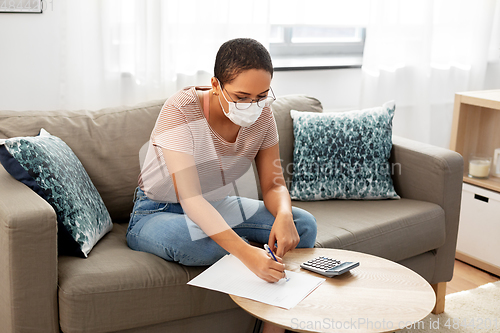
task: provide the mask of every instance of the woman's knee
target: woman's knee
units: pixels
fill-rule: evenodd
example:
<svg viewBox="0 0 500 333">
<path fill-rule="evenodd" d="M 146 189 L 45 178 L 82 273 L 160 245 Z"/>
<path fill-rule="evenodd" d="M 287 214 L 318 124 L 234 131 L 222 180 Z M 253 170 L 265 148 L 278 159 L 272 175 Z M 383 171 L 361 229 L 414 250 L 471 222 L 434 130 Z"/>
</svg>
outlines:
<svg viewBox="0 0 500 333">
<path fill-rule="evenodd" d="M 184 219 L 170 219 L 166 224 L 160 216 L 149 218 L 149 221 L 139 221 L 135 227 L 127 233 L 127 242 L 130 248 L 137 251 L 152 253 L 168 261 L 176 262 L 188 266 L 203 266 L 212 264 L 224 256 L 227 252 L 209 237 L 196 240 L 191 239 L 186 223 Z"/>
<path fill-rule="evenodd" d="M 295 224 L 300 237 L 300 241 L 297 247 L 304 248 L 310 248 L 314 247 L 316 241 L 317 231 L 317 223 L 315 217 L 310 213 L 303 209 L 296 207 L 292 207 L 292 211 Z"/>
<path fill-rule="evenodd" d="M 208 237 L 205 239 L 201 239 L 194 241 L 194 246 L 189 246 L 178 248 L 177 251 L 178 256 L 177 257 L 179 263 L 188 266 L 205 266 L 212 265 L 228 253 L 228 252 L 210 238 Z"/>
</svg>

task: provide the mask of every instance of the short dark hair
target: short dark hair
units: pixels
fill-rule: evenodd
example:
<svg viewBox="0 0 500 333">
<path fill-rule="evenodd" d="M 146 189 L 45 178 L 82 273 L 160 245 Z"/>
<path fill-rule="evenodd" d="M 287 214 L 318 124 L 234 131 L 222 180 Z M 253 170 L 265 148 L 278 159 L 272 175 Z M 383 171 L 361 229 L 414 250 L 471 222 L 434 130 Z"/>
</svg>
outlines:
<svg viewBox="0 0 500 333">
<path fill-rule="evenodd" d="M 271 57 L 268 51 L 262 44 L 255 40 L 250 38 L 236 38 L 228 41 L 221 45 L 217 53 L 214 68 L 214 76 L 223 84 L 229 83 L 235 79 L 237 75 L 246 70 L 253 69 L 262 69 L 268 72 L 273 76 L 273 69 Z"/>
</svg>

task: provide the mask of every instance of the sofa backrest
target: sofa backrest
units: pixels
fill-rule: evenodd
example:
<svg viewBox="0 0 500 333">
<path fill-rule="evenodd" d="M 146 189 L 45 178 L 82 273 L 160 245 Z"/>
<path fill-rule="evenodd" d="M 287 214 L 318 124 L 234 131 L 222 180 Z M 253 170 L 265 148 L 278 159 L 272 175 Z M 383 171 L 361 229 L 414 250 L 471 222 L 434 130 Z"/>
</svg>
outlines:
<svg viewBox="0 0 500 333">
<path fill-rule="evenodd" d="M 0 139 L 21 136 L 36 136 L 42 127 L 53 135 L 62 139 L 73 151 L 83 165 L 100 194 L 111 216 L 114 221 L 128 221 L 133 205 L 133 195 L 138 179 L 140 169 L 138 155 L 141 146 L 148 140 L 165 99 L 138 104 L 132 107 L 126 106 L 107 108 L 96 111 L 81 110 L 71 111 L 0 111 Z"/>
<path fill-rule="evenodd" d="M 293 122 L 290 114 L 290 110 L 316 112 L 323 112 L 323 108 L 321 103 L 318 99 L 304 95 L 286 95 L 278 98 L 272 105 L 273 113 L 275 117 L 277 125 L 279 137 L 279 145 L 280 155 L 285 181 L 288 187 L 291 184 L 293 172 L 293 148 L 294 150 Z"/>
<path fill-rule="evenodd" d="M 22 136 L 36 136 L 42 127 L 53 135 L 62 139 L 73 151 L 82 163 L 100 194 L 114 222 L 127 222 L 133 206 L 133 195 L 140 171 L 139 158 L 139 150 L 148 140 L 165 99 L 146 102 L 133 106 L 106 108 L 96 111 L 81 110 L 71 111 L 58 110 L 54 111 L 0 111 L 0 139 Z M 290 110 L 322 112 L 322 105 L 317 99 L 301 95 L 289 95 L 278 98 L 272 105 L 280 138 L 280 155 L 286 181 L 291 182 L 293 155 L 293 128 Z"/>
</svg>

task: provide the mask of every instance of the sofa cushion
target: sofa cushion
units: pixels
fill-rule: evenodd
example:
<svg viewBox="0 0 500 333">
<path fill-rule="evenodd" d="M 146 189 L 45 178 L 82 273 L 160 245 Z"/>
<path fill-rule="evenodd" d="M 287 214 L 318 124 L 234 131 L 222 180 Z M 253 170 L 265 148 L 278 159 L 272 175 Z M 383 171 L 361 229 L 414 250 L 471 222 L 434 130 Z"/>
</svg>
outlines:
<svg viewBox="0 0 500 333">
<path fill-rule="evenodd" d="M 292 119 L 290 115 L 291 110 L 315 112 L 322 112 L 323 109 L 320 101 L 313 97 L 302 95 L 287 95 L 283 96 L 280 96 L 271 106 L 277 125 L 279 137 L 279 149 L 284 178 L 287 185 L 291 184 L 293 171 L 293 150 L 294 146 L 293 125 Z"/>
<path fill-rule="evenodd" d="M 60 325 L 63 332 L 106 332 L 127 329 L 221 311 L 238 307 L 227 294 L 187 285 L 188 281 L 203 271 L 207 267 L 188 267 L 166 261 L 152 254 L 130 250 L 126 242 L 126 224 L 115 223 L 113 230 L 104 237 L 95 247 L 88 259 L 65 256 L 59 256 L 59 311 Z"/>
<path fill-rule="evenodd" d="M 357 251 L 379 256 L 394 261 L 400 261 L 440 247 L 445 243 L 445 218 L 443 209 L 438 205 L 427 202 L 403 198 L 399 200 L 360 201 L 356 200 L 333 200 L 304 202 L 300 201 L 292 201 L 293 206 L 304 208 L 316 217 L 318 230 L 317 234 L 316 247 L 336 248 Z"/>
<path fill-rule="evenodd" d="M 134 106 L 123 106 L 103 109 L 95 111 L 82 110 L 68 111 L 61 110 L 53 111 L 0 111 L 0 139 L 6 139 L 12 137 L 37 135 L 42 127 L 55 136 L 59 137 L 70 147 L 81 162 L 101 196 L 113 220 L 128 220 L 133 206 L 133 194 L 137 184 L 140 170 L 139 165 L 138 153 L 144 142 L 148 141 L 152 130 L 165 99 L 145 102 Z"/>
<path fill-rule="evenodd" d="M 110 216 L 99 194 L 79 160 L 68 146 L 60 139 L 41 129 L 40 135 L 32 137 L 17 137 L 4 140 L 0 140 L 0 162 L 13 177 L 28 186 L 50 204 L 56 213 L 58 222 L 59 248 L 59 253 L 64 253 L 87 257 L 93 247 L 113 226 Z"/>
<path fill-rule="evenodd" d="M 381 107 L 345 112 L 336 112 L 317 114 L 308 112 L 290 111 L 293 121 L 295 144 L 293 155 L 294 170 L 290 190 L 291 199 L 299 200 L 356 199 L 398 199 L 392 181 L 389 161 L 392 145 L 392 121 L 395 109 L 394 102 L 388 102 Z"/>
</svg>

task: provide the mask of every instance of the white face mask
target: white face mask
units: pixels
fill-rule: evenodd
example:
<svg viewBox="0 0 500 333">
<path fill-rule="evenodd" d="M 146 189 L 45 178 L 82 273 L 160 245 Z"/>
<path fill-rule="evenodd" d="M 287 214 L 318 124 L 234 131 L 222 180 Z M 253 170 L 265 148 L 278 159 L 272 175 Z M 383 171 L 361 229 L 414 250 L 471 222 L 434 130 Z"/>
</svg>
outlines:
<svg viewBox="0 0 500 333">
<path fill-rule="evenodd" d="M 255 103 L 238 103 L 241 107 L 250 106 L 244 110 L 236 109 L 236 102 L 229 102 L 226 98 L 222 92 L 224 98 L 228 104 L 228 112 L 226 113 L 220 101 L 220 96 L 219 101 L 224 114 L 235 124 L 243 127 L 247 127 L 253 124 L 259 117 L 264 107 L 260 107 Z"/>
</svg>

